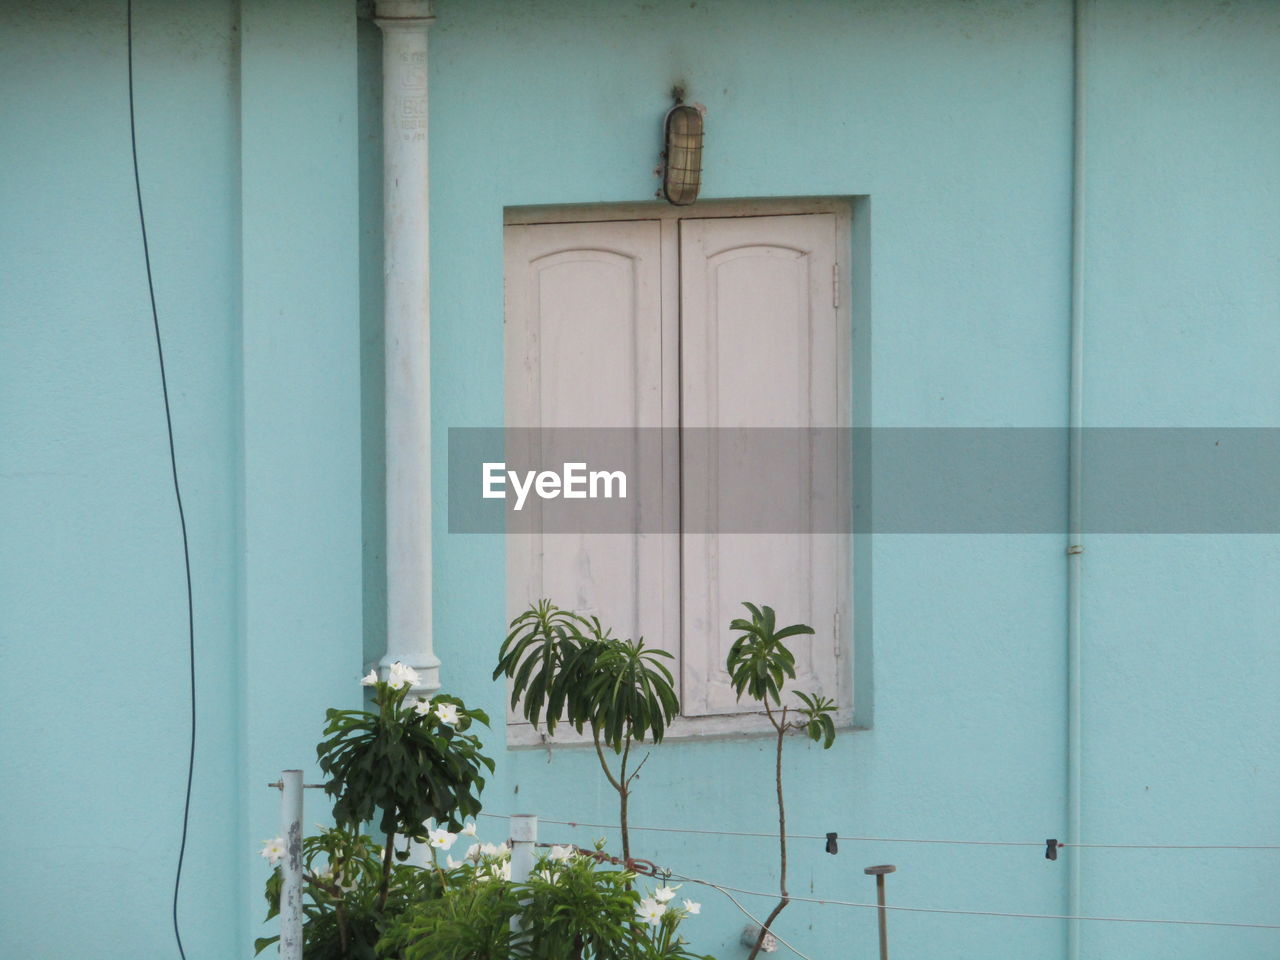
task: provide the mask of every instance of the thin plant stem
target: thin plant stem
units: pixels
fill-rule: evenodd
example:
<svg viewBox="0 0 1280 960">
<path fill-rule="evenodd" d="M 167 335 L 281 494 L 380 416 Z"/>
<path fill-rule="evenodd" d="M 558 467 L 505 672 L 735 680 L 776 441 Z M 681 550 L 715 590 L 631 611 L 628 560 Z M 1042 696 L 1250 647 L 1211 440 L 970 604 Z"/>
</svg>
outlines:
<svg viewBox="0 0 1280 960">
<path fill-rule="evenodd" d="M 646 752 L 640 763 L 632 773 L 627 777 L 627 785 L 630 786 L 630 783 L 638 777 L 641 770 L 651 754 Z"/>
<path fill-rule="evenodd" d="M 340 943 L 341 949 L 344 954 L 349 950 L 349 938 L 348 922 L 346 914 L 345 902 L 340 899 L 335 907 L 335 912 L 337 919 Z"/>
<path fill-rule="evenodd" d="M 632 737 L 628 734 L 626 738 L 619 771 L 620 789 L 620 829 L 623 857 L 625 862 L 630 863 L 630 850 L 628 816 L 630 779 L 627 775 L 627 766 Z"/>
<path fill-rule="evenodd" d="M 606 761 L 601 743 L 598 734 L 593 734 L 595 748 L 601 766 L 610 784 L 616 789 L 620 789 L 620 785 L 618 781 L 614 776 Z"/>
<path fill-rule="evenodd" d="M 324 883 L 318 875 L 309 872 L 305 874 L 306 881 L 321 890 L 334 900 L 334 911 L 337 921 L 340 944 L 343 954 L 347 951 L 349 943 L 349 936 L 345 905 L 345 899 L 344 892 L 338 882 L 342 875 L 342 861 L 338 861 L 335 867 L 332 863 L 334 883 Z"/>
<path fill-rule="evenodd" d="M 630 735 L 626 739 L 619 773 L 616 777 L 607 762 L 598 732 L 593 731 L 593 740 L 600 764 L 611 786 L 618 792 L 620 800 L 620 827 L 623 856 L 624 861 L 629 859 L 630 853 L 628 822 L 628 786 L 626 776 L 626 763 L 630 745 Z"/>
<path fill-rule="evenodd" d="M 772 924 L 789 902 L 789 894 L 787 888 L 787 862 L 786 823 L 782 769 L 782 760 L 784 739 L 789 726 L 786 718 L 787 708 L 783 707 L 780 719 L 775 717 L 766 696 L 764 702 L 765 710 L 771 724 L 776 729 L 775 779 L 779 819 L 779 844 L 780 866 L 779 882 L 781 899 L 763 923 L 748 960 L 755 960 L 762 947 Z"/>
<path fill-rule="evenodd" d="M 394 854 L 394 844 L 395 832 L 388 832 L 383 853 L 383 871 L 378 900 L 378 908 L 379 912 L 384 908 L 388 896 L 392 865 L 392 858 Z"/>
</svg>

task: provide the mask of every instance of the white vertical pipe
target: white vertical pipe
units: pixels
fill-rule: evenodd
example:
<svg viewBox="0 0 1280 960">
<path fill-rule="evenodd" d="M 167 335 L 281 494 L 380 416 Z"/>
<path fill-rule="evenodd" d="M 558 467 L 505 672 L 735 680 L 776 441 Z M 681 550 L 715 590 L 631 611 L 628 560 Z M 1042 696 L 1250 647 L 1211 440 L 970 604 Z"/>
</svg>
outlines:
<svg viewBox="0 0 1280 960">
<path fill-rule="evenodd" d="M 511 883 L 525 883 L 532 873 L 535 856 L 535 848 L 537 837 L 537 815 L 512 815 L 509 820 L 511 847 Z M 518 916 L 511 919 L 510 928 L 513 934 L 518 933 L 521 926 L 521 920 Z"/>
<path fill-rule="evenodd" d="M 1085 342 L 1085 269 L 1087 45 L 1086 20 L 1088 0 L 1073 0 L 1072 111 L 1072 143 L 1070 309 L 1067 585 L 1067 727 L 1066 731 L 1067 843 L 1083 843 L 1082 790 L 1083 737 L 1082 714 L 1082 587 L 1084 539 L 1083 522 L 1083 457 Z M 1082 848 L 1069 846 L 1067 858 L 1067 916 L 1079 916 L 1082 908 Z M 1066 924 L 1066 953 L 1068 960 L 1076 960 L 1080 955 L 1080 921 L 1068 920 Z"/>
<path fill-rule="evenodd" d="M 432 557 L 429 303 L 427 26 L 433 18 L 428 0 L 378 0 L 374 17 L 383 34 L 383 87 L 386 478 L 387 648 L 380 665 L 385 669 L 398 660 L 417 670 L 422 680 L 417 692 L 430 693 L 439 688 L 439 663 L 432 646 Z"/>
<path fill-rule="evenodd" d="M 302 886 L 303 874 L 302 841 L 303 784 L 301 770 L 287 770 L 282 772 L 282 822 L 285 851 L 282 867 L 279 955 L 286 960 L 303 960 L 303 927 Z"/>
</svg>

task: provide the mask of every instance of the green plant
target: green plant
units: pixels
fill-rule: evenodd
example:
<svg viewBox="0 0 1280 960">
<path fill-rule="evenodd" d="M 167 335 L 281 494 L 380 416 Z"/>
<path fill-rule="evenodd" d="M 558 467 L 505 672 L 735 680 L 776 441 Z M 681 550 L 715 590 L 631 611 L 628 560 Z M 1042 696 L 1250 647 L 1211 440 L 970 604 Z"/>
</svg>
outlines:
<svg viewBox="0 0 1280 960">
<path fill-rule="evenodd" d="M 443 871 L 407 864 L 409 849 L 396 850 L 397 837 L 425 842 L 433 852 L 450 847 L 459 833 L 474 833 L 474 825 L 462 826 L 461 819 L 479 813 L 484 771 L 495 768 L 476 736 L 468 731 L 474 723 L 489 723 L 485 714 L 448 695 L 407 700 L 418 679 L 413 670 L 396 663 L 384 683 L 372 672 L 362 682 L 371 689 L 375 711 L 328 710 L 323 740 L 317 747 L 320 768 L 329 776 L 324 789 L 332 797 L 335 825 L 303 840 L 304 949 L 309 960 L 375 960 L 375 946 L 389 922 L 412 904 L 439 896 L 445 880 Z M 279 913 L 281 874 L 276 868 L 266 882 L 267 920 Z M 275 866 L 284 854 L 280 838 L 268 842 L 261 853 Z M 373 821 L 386 836 L 380 847 L 359 828 Z M 277 936 L 256 940 L 257 952 L 277 941 Z"/>
<path fill-rule="evenodd" d="M 404 864 L 392 863 L 388 899 L 380 904 L 384 868 L 379 848 L 371 838 L 348 827 L 333 827 L 303 839 L 303 870 L 304 950 L 308 960 L 373 960 L 385 917 L 398 915 L 410 904 L 438 895 L 439 882 L 435 872 Z M 266 884 L 265 895 L 268 905 L 267 921 L 279 914 L 282 878 L 279 870 L 273 870 Z M 278 935 L 255 940 L 255 953 L 279 941 Z"/>
<path fill-rule="evenodd" d="M 382 683 L 372 673 L 364 682 L 374 688 L 373 700 L 378 712 L 328 709 L 325 739 L 316 747 L 321 770 L 329 776 L 324 790 L 334 798 L 333 817 L 339 825 L 357 826 L 378 816 L 378 828 L 386 835 L 381 900 L 387 897 L 396 836 L 425 840 L 430 819 L 461 830 L 460 817 L 473 816 L 481 810 L 479 795 L 485 784 L 482 770 L 493 771 L 493 761 L 482 753 L 479 739 L 466 732 L 474 721 L 488 724 L 488 717 L 480 710 L 467 710 L 459 699 L 441 694 L 430 701 L 417 697 L 412 705 L 404 705 L 413 680 L 394 669 L 390 680 Z M 407 859 L 408 850 L 400 852 L 401 859 Z"/>
<path fill-rule="evenodd" d="M 666 729 L 680 710 L 672 674 L 659 658 L 671 658 L 670 652 L 645 647 L 643 640 L 616 639 L 598 620 L 561 609 L 544 599 L 515 618 L 501 648 L 494 678 L 504 675 L 512 680 L 511 702 L 535 726 L 543 724 L 550 735 L 562 719 L 580 732 L 589 726 L 599 762 L 610 785 L 619 794 L 622 858 L 630 859 L 628 805 L 632 786 L 648 756 L 631 768 L 631 747 L 639 741 L 661 742 Z M 616 771 L 607 760 L 606 747 L 618 758 Z"/>
<path fill-rule="evenodd" d="M 783 641 L 794 636 L 813 635 L 815 631 L 806 624 L 795 624 L 777 629 L 775 611 L 770 607 L 744 603 L 752 619 L 734 619 L 729 629 L 739 632 L 726 658 L 726 667 L 738 698 L 745 694 L 762 705 L 775 733 L 775 781 L 779 823 L 780 899 L 762 926 L 748 960 L 755 960 L 774 921 L 790 901 L 787 885 L 786 819 L 783 786 L 782 763 L 784 740 L 789 732 L 802 732 L 828 750 L 835 743 L 834 715 L 837 705 L 831 700 L 820 695 L 795 692 L 801 704 L 793 708 L 781 702 L 785 680 L 795 678 L 795 657 Z"/>
<path fill-rule="evenodd" d="M 466 882 L 466 877 L 455 877 L 459 882 L 447 884 L 439 898 L 418 901 L 392 922 L 378 945 L 379 956 L 421 960 L 428 958 L 458 958 L 462 960 L 489 958 L 504 960 L 511 956 L 512 920 L 520 911 L 520 901 L 514 888 L 509 884 L 498 882 Z"/>
<path fill-rule="evenodd" d="M 406 960 L 710 960 L 691 954 L 678 932 L 681 921 L 701 908 L 695 903 L 672 904 L 676 888 L 661 887 L 645 898 L 635 888 L 636 874 L 609 867 L 568 847 L 553 847 L 526 882 L 515 884 L 496 879 L 491 860 L 482 855 L 449 872 L 441 897 L 418 903 L 403 914 L 388 930 L 378 949 Z"/>
</svg>

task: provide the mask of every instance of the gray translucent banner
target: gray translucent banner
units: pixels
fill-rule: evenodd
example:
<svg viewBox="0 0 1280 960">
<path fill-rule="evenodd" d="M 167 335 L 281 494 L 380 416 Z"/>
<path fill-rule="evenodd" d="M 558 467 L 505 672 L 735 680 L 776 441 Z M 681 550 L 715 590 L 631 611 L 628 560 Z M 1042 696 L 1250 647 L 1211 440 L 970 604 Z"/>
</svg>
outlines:
<svg viewBox="0 0 1280 960">
<path fill-rule="evenodd" d="M 549 429 L 455 428 L 449 430 L 449 532 L 454 533 L 1066 533 L 1067 523 L 1069 430 L 1046 428 L 668 429 Z M 1257 428 L 1091 428 L 1082 430 L 1082 530 L 1095 533 L 1280 533 L 1280 430 Z"/>
</svg>

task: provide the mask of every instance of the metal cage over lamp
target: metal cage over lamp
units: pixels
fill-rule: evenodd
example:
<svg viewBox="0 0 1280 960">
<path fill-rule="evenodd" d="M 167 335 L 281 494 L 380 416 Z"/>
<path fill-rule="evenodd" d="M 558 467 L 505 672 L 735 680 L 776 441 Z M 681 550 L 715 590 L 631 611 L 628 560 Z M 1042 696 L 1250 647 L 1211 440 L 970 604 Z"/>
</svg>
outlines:
<svg viewBox="0 0 1280 960">
<path fill-rule="evenodd" d="M 664 125 L 664 140 L 665 146 L 663 172 L 662 194 L 672 205 L 691 205 L 697 198 L 700 186 L 703 133 L 703 114 L 698 108 L 682 103 L 678 95 L 677 102 L 667 113 Z"/>
</svg>

